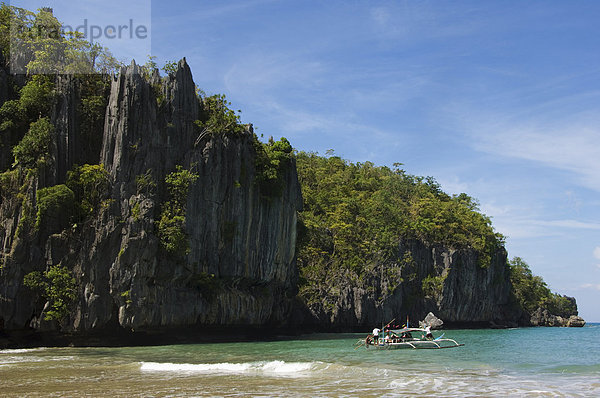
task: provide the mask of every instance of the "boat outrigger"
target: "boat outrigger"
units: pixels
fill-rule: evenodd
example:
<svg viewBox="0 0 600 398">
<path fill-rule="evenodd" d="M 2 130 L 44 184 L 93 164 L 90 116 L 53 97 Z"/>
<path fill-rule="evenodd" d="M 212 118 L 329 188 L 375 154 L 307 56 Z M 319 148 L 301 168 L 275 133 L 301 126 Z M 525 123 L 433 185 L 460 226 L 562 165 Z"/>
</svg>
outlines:
<svg viewBox="0 0 600 398">
<path fill-rule="evenodd" d="M 444 338 L 444 334 L 434 339 L 429 327 L 421 328 L 412 328 L 406 327 L 399 329 L 390 329 L 385 326 L 382 331 L 375 329 L 373 334 L 369 334 L 366 338 L 358 341 L 355 348 L 358 348 L 364 345 L 366 349 L 436 349 L 460 347 L 465 345 L 448 338 Z"/>
</svg>

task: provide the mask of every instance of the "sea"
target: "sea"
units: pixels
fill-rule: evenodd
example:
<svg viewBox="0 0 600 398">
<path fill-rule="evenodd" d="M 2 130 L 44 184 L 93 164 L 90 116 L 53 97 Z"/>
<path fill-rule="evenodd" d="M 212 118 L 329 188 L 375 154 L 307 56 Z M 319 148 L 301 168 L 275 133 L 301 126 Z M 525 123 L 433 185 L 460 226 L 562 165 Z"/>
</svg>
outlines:
<svg viewBox="0 0 600 398">
<path fill-rule="evenodd" d="M 600 324 L 589 324 L 582 328 L 522 328 L 498 330 L 446 330 L 444 335 L 466 345 L 461 347 L 437 350 L 373 350 L 354 346 L 366 334 L 315 334 L 273 341 L 107 348 L 45 348 L 0 350 L 0 397 L 336 397 L 600 397 Z"/>
</svg>

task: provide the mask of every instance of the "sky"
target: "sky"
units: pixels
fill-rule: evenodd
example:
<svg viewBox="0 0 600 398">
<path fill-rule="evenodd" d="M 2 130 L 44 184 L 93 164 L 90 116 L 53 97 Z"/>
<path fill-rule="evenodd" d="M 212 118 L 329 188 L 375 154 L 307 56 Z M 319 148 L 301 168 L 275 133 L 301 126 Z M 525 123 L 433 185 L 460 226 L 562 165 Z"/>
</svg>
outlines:
<svg viewBox="0 0 600 398">
<path fill-rule="evenodd" d="M 143 64 L 151 53 L 159 65 L 185 57 L 193 72 L 195 83 L 208 94 L 225 93 L 235 109 L 242 109 L 242 121 L 253 124 L 258 135 L 288 138 L 296 149 L 324 154 L 329 149 L 350 162 L 371 161 L 380 166 L 401 162 L 410 174 L 435 177 L 445 191 L 456 194 L 464 192 L 479 200 L 481 211 L 491 217 L 497 231 L 507 236 L 506 246 L 510 257 L 522 256 L 535 274 L 542 276 L 553 291 L 576 297 L 580 315 L 589 322 L 600 322 L 600 43 L 600 3 L 595 1 L 307 1 L 135 1 L 125 10 L 114 0 L 102 1 L 103 7 L 92 7 L 93 0 L 80 1 L 77 11 L 68 1 L 27 1 L 11 2 L 34 10 L 41 5 L 52 6 L 59 20 L 89 20 L 103 26 L 125 23 L 130 19 L 148 27 L 148 36 L 134 43 L 102 37 L 97 39 L 127 64 L 133 58 Z"/>
</svg>

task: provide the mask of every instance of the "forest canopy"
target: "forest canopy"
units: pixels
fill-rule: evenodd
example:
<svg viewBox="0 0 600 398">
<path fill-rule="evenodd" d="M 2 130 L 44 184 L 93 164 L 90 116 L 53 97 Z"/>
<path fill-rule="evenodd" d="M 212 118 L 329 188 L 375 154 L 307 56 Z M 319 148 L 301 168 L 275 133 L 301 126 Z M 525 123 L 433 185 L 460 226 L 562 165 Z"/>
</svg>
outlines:
<svg viewBox="0 0 600 398">
<path fill-rule="evenodd" d="M 479 212 L 477 201 L 465 194 L 449 195 L 444 192 L 434 178 L 413 176 L 405 172 L 398 162 L 393 169 L 383 166 L 375 166 L 372 162 L 352 163 L 334 155 L 321 157 L 317 153 L 298 152 L 297 157 L 297 167 L 304 200 L 304 207 L 300 220 L 298 258 L 301 280 L 300 293 L 310 303 L 332 291 L 326 286 L 337 286 L 340 279 L 360 285 L 375 274 L 375 265 L 397 261 L 400 239 L 416 239 L 459 249 L 470 248 L 480 252 L 479 265 L 484 268 L 488 266 L 495 250 L 504 243 L 504 237 L 493 229 L 490 218 Z M 337 301 L 332 292 L 331 303 Z"/>
<path fill-rule="evenodd" d="M 552 292 L 544 281 L 542 277 L 534 275 L 526 262 L 521 257 L 514 257 L 510 262 L 510 277 L 514 294 L 520 306 L 529 313 L 533 313 L 538 308 L 547 309 L 551 314 L 564 317 L 568 317 L 573 314 L 577 314 L 577 308 L 575 301 L 566 297 Z"/>
</svg>

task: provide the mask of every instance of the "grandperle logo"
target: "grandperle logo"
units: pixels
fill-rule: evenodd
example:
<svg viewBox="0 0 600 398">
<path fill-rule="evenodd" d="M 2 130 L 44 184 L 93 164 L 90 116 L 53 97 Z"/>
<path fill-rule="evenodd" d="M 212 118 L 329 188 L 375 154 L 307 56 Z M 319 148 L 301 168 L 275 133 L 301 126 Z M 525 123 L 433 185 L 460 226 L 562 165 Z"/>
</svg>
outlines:
<svg viewBox="0 0 600 398">
<path fill-rule="evenodd" d="M 148 29 L 146 25 L 134 23 L 134 20 L 130 18 L 126 24 L 114 25 L 107 25 L 103 26 L 89 23 L 88 19 L 86 17 L 81 25 L 79 25 L 74 28 L 70 25 L 63 25 L 62 28 L 63 32 L 78 32 L 82 34 L 84 39 L 88 40 L 91 44 L 100 39 L 136 39 L 143 40 L 148 38 Z"/>
<path fill-rule="evenodd" d="M 109 23 L 102 23 L 96 18 L 75 19 L 62 24 L 55 19 L 49 18 L 38 21 L 35 25 L 22 27 L 20 32 L 18 25 L 11 26 L 11 42 L 9 59 L 10 71 L 15 74 L 38 73 L 91 73 L 88 67 L 74 62 L 67 65 L 64 61 L 67 55 L 64 51 L 64 47 L 58 43 L 70 36 L 75 35 L 95 46 L 106 46 L 110 49 L 117 48 L 121 54 L 126 54 L 130 58 L 139 57 L 143 54 L 150 54 L 151 47 L 150 19 L 146 13 L 139 13 L 136 18 L 123 15 Z M 30 68 L 33 50 L 39 52 L 39 58 L 32 68 Z M 44 47 L 30 48 L 31 39 L 39 39 L 37 43 L 44 43 Z M 39 10 L 53 15 L 53 9 L 49 7 L 44 7 Z M 57 43 L 47 42 L 46 39 L 56 39 Z M 30 42 L 21 38 L 28 37 Z"/>
</svg>

